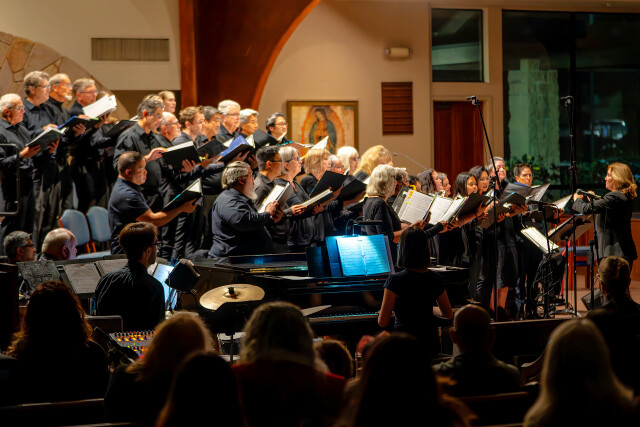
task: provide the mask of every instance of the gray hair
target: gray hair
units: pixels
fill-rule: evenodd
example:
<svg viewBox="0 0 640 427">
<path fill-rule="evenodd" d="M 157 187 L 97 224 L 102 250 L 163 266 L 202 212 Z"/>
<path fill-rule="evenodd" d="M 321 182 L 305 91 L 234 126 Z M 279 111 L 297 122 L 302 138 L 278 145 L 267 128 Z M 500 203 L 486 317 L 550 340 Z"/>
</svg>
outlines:
<svg viewBox="0 0 640 427">
<path fill-rule="evenodd" d="M 231 188 L 235 186 L 240 178 L 247 176 L 252 173 L 251 170 L 251 166 L 245 162 L 240 161 L 236 161 L 229 164 L 224 170 L 222 174 L 222 188 L 225 189 Z"/>
<path fill-rule="evenodd" d="M 445 181 L 443 180 L 449 176 L 444 172 L 438 172 L 438 177 L 441 181 Z"/>
<path fill-rule="evenodd" d="M 23 80 L 24 85 L 26 94 L 30 96 L 30 88 L 36 87 L 40 84 L 40 80 L 44 79 L 49 80 L 49 74 L 45 72 L 41 71 L 32 71 L 25 76 Z"/>
<path fill-rule="evenodd" d="M 72 89 L 74 94 L 77 94 L 79 92 L 84 92 L 87 88 L 91 86 L 95 86 L 95 82 L 93 79 L 85 78 L 81 78 L 74 81 Z"/>
<path fill-rule="evenodd" d="M 336 155 L 334 154 L 331 154 L 328 159 L 330 166 L 330 170 L 334 168 L 337 162 L 342 160 Z M 344 162 L 342 162 L 342 163 L 344 167 Z"/>
<path fill-rule="evenodd" d="M 288 145 L 286 146 L 281 146 L 279 149 L 279 153 L 281 158 L 283 174 L 287 173 L 289 170 L 285 167 L 285 162 L 290 162 L 297 154 L 299 157 L 299 151 L 294 147 Z"/>
<path fill-rule="evenodd" d="M 226 116 L 227 115 L 229 114 L 229 111 L 231 107 L 236 107 L 240 110 L 240 104 L 232 100 L 223 100 L 218 104 L 218 108 L 219 112 Z"/>
<path fill-rule="evenodd" d="M 15 106 L 21 99 L 19 95 L 14 93 L 4 94 L 0 99 L 0 115 L 2 115 L 3 114 L 5 109 L 9 109 Z"/>
<path fill-rule="evenodd" d="M 341 159 L 343 164 L 345 168 L 349 168 L 350 163 L 350 159 L 355 157 L 359 157 L 359 153 L 354 147 L 350 146 L 343 146 L 337 151 L 336 155 Z M 353 173 L 356 171 L 350 171 Z"/>
<path fill-rule="evenodd" d="M 221 114 L 221 113 L 218 109 L 211 106 L 205 106 L 204 105 L 203 110 L 204 117 L 207 122 L 211 120 L 212 117 L 216 114 Z"/>
<path fill-rule="evenodd" d="M 493 159 L 493 161 L 492 163 L 491 159 L 486 163 L 485 168 L 489 174 L 492 170 L 493 172 L 493 162 L 498 162 L 501 161 L 504 163 L 505 163 L 504 159 L 501 157 L 494 156 Z"/>
<path fill-rule="evenodd" d="M 17 250 L 19 247 L 23 247 L 27 245 L 30 238 L 31 238 L 30 234 L 23 231 L 13 231 L 6 236 L 3 243 L 6 256 L 11 259 L 15 259 L 17 255 Z"/>
<path fill-rule="evenodd" d="M 283 113 L 277 112 L 269 116 L 265 124 L 266 129 L 269 130 L 269 127 L 274 126 L 276 121 L 278 117 L 283 117 L 286 121 L 286 117 Z"/>
<path fill-rule="evenodd" d="M 395 178 L 397 182 L 402 182 L 409 179 L 409 176 L 405 168 L 395 167 Z"/>
<path fill-rule="evenodd" d="M 391 195 L 395 188 L 395 178 L 396 172 L 394 167 L 386 164 L 380 164 L 375 167 L 372 172 L 369 179 L 369 183 L 367 186 L 367 195 L 372 196 L 387 197 Z"/>
<path fill-rule="evenodd" d="M 63 228 L 59 228 L 51 231 L 45 236 L 42 247 L 42 252 L 56 251 L 60 248 L 66 245 L 70 242 L 77 239 L 70 230 Z"/>
<path fill-rule="evenodd" d="M 248 122 L 249 118 L 253 115 L 258 116 L 258 111 L 251 109 L 244 109 L 239 112 L 240 122 L 240 123 L 245 124 Z"/>
<path fill-rule="evenodd" d="M 53 85 L 57 84 L 60 84 L 63 80 L 68 79 L 69 79 L 68 75 L 63 73 L 59 73 L 54 75 L 49 79 L 49 85 L 50 89 Z"/>
<path fill-rule="evenodd" d="M 143 112 L 147 112 L 148 114 L 152 114 L 155 109 L 160 108 L 164 109 L 164 104 L 160 97 L 156 96 L 151 96 L 144 99 L 139 105 L 137 111 L 138 117 L 142 119 Z"/>
</svg>

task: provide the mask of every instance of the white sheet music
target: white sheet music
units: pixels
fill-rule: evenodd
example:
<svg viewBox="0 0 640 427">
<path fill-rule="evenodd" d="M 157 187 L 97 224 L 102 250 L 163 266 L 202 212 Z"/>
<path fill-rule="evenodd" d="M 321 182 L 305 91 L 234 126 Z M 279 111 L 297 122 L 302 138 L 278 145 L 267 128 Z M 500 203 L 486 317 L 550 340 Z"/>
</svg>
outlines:
<svg viewBox="0 0 640 427">
<path fill-rule="evenodd" d="M 337 243 L 341 267 L 345 276 L 351 276 L 366 275 L 364 256 L 358 237 L 346 237 L 344 238 L 338 238 L 336 242 Z"/>
<path fill-rule="evenodd" d="M 533 227 L 529 227 L 521 230 L 521 233 L 524 235 L 541 250 L 546 254 L 549 254 L 549 247 L 552 253 L 560 248 L 553 242 L 547 239 L 537 228 Z M 547 242 L 550 244 L 547 247 Z"/>
<path fill-rule="evenodd" d="M 452 199 L 440 196 L 436 196 L 433 201 L 430 208 L 431 216 L 429 222 L 429 224 L 435 225 L 440 222 L 447 211 L 453 202 Z"/>
<path fill-rule="evenodd" d="M 370 236 L 339 237 L 336 241 L 340 258 L 340 263 L 344 276 L 374 275 L 388 273 L 390 272 L 390 266 L 383 234 Z"/>
<path fill-rule="evenodd" d="M 279 185 L 275 185 L 274 187 L 262 203 L 258 212 L 263 213 L 267 205 L 273 201 L 278 200 L 279 196 L 285 191 L 286 187 L 284 186 Z"/>
<path fill-rule="evenodd" d="M 450 222 L 458 211 L 459 209 L 464 203 L 468 198 L 466 197 L 462 197 L 460 198 L 456 198 L 451 204 L 443 216 L 441 220 L 441 221 L 445 221 Z"/>
<path fill-rule="evenodd" d="M 399 213 L 399 220 L 412 224 L 424 218 L 432 203 L 433 203 L 434 197 L 426 195 L 414 190 L 409 190 Z"/>
</svg>

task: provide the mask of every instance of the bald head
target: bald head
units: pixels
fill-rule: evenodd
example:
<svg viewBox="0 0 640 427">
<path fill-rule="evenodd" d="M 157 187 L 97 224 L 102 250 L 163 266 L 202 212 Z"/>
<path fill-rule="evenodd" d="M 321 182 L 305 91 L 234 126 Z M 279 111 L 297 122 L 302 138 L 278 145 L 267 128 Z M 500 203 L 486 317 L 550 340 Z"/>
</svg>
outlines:
<svg viewBox="0 0 640 427">
<path fill-rule="evenodd" d="M 452 334 L 454 340 L 463 352 L 478 350 L 490 351 L 492 343 L 492 338 L 491 319 L 487 311 L 483 307 L 472 305 L 468 305 L 457 311 L 454 317 L 454 330 Z"/>
<path fill-rule="evenodd" d="M 77 243 L 76 238 L 72 232 L 64 228 L 58 228 L 49 232 L 45 237 L 42 248 L 42 252 L 50 255 L 59 260 L 67 260 L 74 259 L 77 253 L 76 246 Z"/>
</svg>

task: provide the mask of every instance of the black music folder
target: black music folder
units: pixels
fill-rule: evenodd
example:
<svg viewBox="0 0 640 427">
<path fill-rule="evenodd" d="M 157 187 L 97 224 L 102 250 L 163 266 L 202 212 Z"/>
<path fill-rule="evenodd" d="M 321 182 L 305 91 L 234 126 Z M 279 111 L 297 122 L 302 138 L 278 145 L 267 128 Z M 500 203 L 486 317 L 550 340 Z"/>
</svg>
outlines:
<svg viewBox="0 0 640 427">
<path fill-rule="evenodd" d="M 183 169 L 182 163 L 185 159 L 199 164 L 201 161 L 198 153 L 192 140 L 168 148 L 167 151 L 162 153 L 162 157 L 169 168 L 177 170 Z"/>
<path fill-rule="evenodd" d="M 181 193 L 168 203 L 162 210 L 162 211 L 166 212 L 176 208 L 189 201 L 198 200 L 202 197 L 202 191 L 201 180 L 197 179 L 191 184 Z"/>
<path fill-rule="evenodd" d="M 530 187 L 516 182 L 517 183 L 508 183 L 504 191 L 504 194 L 509 194 L 514 192 L 522 196 L 527 200 L 540 201 L 546 192 L 550 185 L 550 183 Z"/>
<path fill-rule="evenodd" d="M 485 204 L 491 199 L 484 195 L 477 193 L 471 193 L 466 200 L 457 213 L 457 218 L 462 217 L 468 214 L 476 211 L 481 204 Z"/>
<path fill-rule="evenodd" d="M 347 176 L 326 170 L 310 195 L 310 197 L 314 197 L 327 189 L 331 189 L 332 192 L 336 190 L 341 187 Z"/>
<path fill-rule="evenodd" d="M 357 179 L 351 176 L 346 176 L 344 182 L 341 192 L 338 197 L 339 200 L 351 200 L 366 190 L 366 185 Z"/>
<path fill-rule="evenodd" d="M 220 162 L 227 163 L 231 161 L 235 156 L 246 151 L 254 151 L 254 147 L 253 147 L 246 141 L 244 137 L 238 136 L 231 142 L 228 148 L 220 153 L 221 157 Z"/>
<path fill-rule="evenodd" d="M 95 128 L 100 122 L 100 118 L 91 118 L 87 119 L 81 118 L 77 116 L 73 116 L 67 121 L 63 124 L 57 127 L 60 129 L 65 128 L 72 129 L 77 125 L 80 124 L 85 126 L 87 130 L 91 128 Z"/>
<path fill-rule="evenodd" d="M 573 238 L 572 227 L 572 219 L 571 217 L 549 232 L 549 240 L 555 243 L 559 243 L 562 241 L 568 241 Z M 592 227 L 592 215 L 575 215 L 576 225 L 576 240 Z"/>
<path fill-rule="evenodd" d="M 38 260 L 40 261 L 21 262 L 17 262 L 18 268 L 23 278 L 28 284 L 31 289 L 34 289 L 44 282 L 51 281 L 60 281 L 60 275 L 53 261 L 49 260 Z"/>
<path fill-rule="evenodd" d="M 26 146 L 30 147 L 34 147 L 40 145 L 42 150 L 47 149 L 50 144 L 58 140 L 66 134 L 67 128 L 58 129 L 56 128 L 47 128 L 35 138 Z"/>
<path fill-rule="evenodd" d="M 112 139 L 117 139 L 121 133 L 137 124 L 137 120 L 128 119 L 130 120 L 121 120 L 106 133 L 105 136 Z"/>
<path fill-rule="evenodd" d="M 255 149 L 257 150 L 265 146 L 270 145 L 276 146 L 278 142 L 274 137 L 267 133 L 259 129 L 251 135 L 253 140 Z"/>
<path fill-rule="evenodd" d="M 196 149 L 199 156 L 203 157 L 208 156 L 208 158 L 214 158 L 221 153 L 220 152 L 219 145 L 211 142 L 213 141 L 207 141 Z"/>
</svg>

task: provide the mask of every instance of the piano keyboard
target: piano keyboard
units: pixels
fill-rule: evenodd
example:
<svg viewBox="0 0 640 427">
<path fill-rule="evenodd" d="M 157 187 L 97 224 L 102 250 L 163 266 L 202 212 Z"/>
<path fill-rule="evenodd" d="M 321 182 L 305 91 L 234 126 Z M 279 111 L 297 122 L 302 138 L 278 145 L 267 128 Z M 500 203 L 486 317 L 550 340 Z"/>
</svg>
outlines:
<svg viewBox="0 0 640 427">
<path fill-rule="evenodd" d="M 326 323 L 337 322 L 345 322 L 360 321 L 377 320 L 378 316 L 378 312 L 370 312 L 366 313 L 344 313 L 332 315 L 309 316 L 308 319 L 310 324 L 328 322 Z"/>
</svg>

